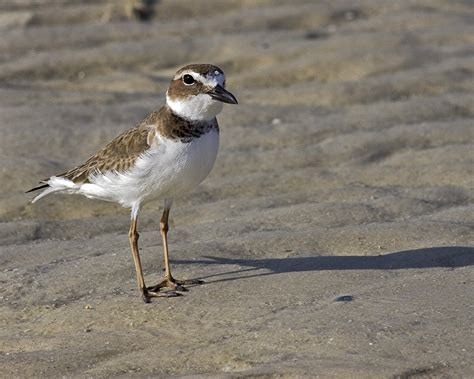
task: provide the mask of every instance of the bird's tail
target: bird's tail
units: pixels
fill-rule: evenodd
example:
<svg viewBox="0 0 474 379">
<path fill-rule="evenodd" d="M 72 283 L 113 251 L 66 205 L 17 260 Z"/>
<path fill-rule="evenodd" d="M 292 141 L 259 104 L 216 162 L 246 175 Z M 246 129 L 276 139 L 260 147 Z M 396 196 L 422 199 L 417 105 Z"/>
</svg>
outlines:
<svg viewBox="0 0 474 379">
<path fill-rule="evenodd" d="M 48 184 L 42 184 L 29 190 L 24 193 L 27 193 L 33 192 L 44 188 L 45 188 L 49 186 Z M 39 183 L 43 183 L 45 182 L 41 182 Z"/>
<path fill-rule="evenodd" d="M 29 193 L 38 190 L 45 189 L 31 201 L 34 203 L 39 200 L 47 196 L 56 192 L 71 190 L 76 190 L 80 188 L 80 186 L 76 184 L 72 181 L 68 179 L 61 177 L 53 176 L 46 181 L 45 181 L 39 186 L 32 188 L 25 193 Z"/>
</svg>

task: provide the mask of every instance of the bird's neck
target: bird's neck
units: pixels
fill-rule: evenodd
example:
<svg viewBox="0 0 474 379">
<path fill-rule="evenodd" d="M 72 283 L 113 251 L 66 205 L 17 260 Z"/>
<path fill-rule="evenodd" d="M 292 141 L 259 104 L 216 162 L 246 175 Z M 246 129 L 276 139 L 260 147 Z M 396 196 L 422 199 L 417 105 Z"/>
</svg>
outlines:
<svg viewBox="0 0 474 379">
<path fill-rule="evenodd" d="M 213 100 L 210 96 L 204 93 L 185 98 L 173 98 L 166 94 L 166 105 L 175 115 L 192 122 L 211 122 L 223 108 L 222 102 Z"/>
</svg>

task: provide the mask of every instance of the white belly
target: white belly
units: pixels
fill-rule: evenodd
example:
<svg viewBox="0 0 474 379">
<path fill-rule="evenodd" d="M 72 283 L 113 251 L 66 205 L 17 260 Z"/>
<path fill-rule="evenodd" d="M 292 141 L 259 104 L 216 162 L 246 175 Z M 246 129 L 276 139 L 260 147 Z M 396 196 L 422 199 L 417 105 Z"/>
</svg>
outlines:
<svg viewBox="0 0 474 379">
<path fill-rule="evenodd" d="M 219 142 L 219 134 L 217 130 L 212 130 L 207 133 L 186 143 L 157 136 L 154 146 L 135 162 L 135 166 L 124 174 L 108 173 L 92 178 L 91 183 L 82 185 L 80 192 L 87 196 L 109 200 L 116 201 L 129 208 L 134 204 L 148 201 L 159 198 L 166 199 L 172 199 L 194 188 L 205 179 L 213 167 L 217 154 Z"/>
</svg>

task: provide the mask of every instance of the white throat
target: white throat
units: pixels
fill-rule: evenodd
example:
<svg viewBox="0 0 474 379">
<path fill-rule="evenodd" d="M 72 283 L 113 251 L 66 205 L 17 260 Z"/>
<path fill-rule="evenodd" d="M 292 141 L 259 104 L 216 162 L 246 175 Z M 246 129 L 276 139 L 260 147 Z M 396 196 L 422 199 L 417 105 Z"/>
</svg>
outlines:
<svg viewBox="0 0 474 379">
<path fill-rule="evenodd" d="M 183 118 L 193 121 L 201 121 L 210 120 L 216 117 L 217 114 L 220 113 L 223 107 L 223 103 L 213 99 L 208 95 L 203 93 L 183 99 L 177 100 L 169 98 L 168 93 L 166 95 L 166 103 L 175 114 Z"/>
</svg>

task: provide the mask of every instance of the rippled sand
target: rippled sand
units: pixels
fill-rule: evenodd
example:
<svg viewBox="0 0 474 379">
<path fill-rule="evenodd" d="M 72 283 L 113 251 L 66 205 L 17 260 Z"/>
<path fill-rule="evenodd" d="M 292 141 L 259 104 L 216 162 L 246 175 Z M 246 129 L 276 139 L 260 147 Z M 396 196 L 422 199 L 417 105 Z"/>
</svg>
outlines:
<svg viewBox="0 0 474 379">
<path fill-rule="evenodd" d="M 377 1 L 270 1 L 158 1 L 148 23 L 133 16 L 133 1 L 37 1 L 7 0 L 0 3 L 0 183 L 0 302 L 0 377 L 77 377 L 181 376 L 226 378 L 247 377 L 474 377 L 473 355 L 474 175 L 474 8 L 468 1 Z M 203 277 L 207 284 L 192 288 L 181 298 L 161 299 L 145 306 L 139 297 L 127 239 L 129 212 L 112 204 L 69 196 L 50 197 L 32 206 L 24 192 L 42 179 L 77 164 L 161 104 L 172 73 L 190 61 L 220 64 L 227 74 L 228 87 L 239 98 L 239 107 L 226 107 L 220 118 L 222 143 L 215 169 L 198 189 L 176 202 L 171 214 L 171 254 L 176 277 Z M 162 273 L 159 222 L 161 204 L 149 204 L 140 219 L 141 249 L 148 284 L 158 281 Z"/>
</svg>

